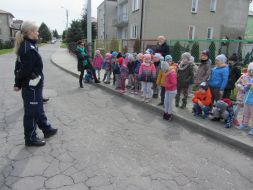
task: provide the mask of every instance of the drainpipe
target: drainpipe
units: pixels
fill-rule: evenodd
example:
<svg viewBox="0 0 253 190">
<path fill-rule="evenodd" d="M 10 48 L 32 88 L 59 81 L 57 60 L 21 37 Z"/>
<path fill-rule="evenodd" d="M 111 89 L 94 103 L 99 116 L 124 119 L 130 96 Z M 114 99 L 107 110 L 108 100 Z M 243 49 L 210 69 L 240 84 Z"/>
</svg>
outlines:
<svg viewBox="0 0 253 190">
<path fill-rule="evenodd" d="M 142 0 L 141 13 L 141 19 L 140 34 L 140 43 L 142 50 L 144 48 L 143 45 L 142 41 L 143 39 L 143 21 L 144 7 L 144 0 Z"/>
</svg>

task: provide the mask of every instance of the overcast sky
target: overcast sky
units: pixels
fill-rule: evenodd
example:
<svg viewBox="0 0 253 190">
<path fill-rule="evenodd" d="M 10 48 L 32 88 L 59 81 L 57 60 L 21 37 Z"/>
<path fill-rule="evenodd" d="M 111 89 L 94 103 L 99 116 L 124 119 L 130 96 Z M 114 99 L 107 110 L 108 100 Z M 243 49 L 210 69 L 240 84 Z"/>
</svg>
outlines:
<svg viewBox="0 0 253 190">
<path fill-rule="evenodd" d="M 10 12 L 14 15 L 16 19 L 27 20 L 31 20 L 36 21 L 39 26 L 44 21 L 51 30 L 56 29 L 61 34 L 66 27 L 66 12 L 61 6 L 66 7 L 69 11 L 69 25 L 72 20 L 80 18 L 84 4 L 87 0 L 0 0 L 1 1 L 0 5 L 0 9 L 5 11 Z M 99 4 L 103 2 L 103 0 L 91 0 L 92 4 L 92 16 L 97 18 L 97 8 Z M 252 3 L 250 9 L 253 10 L 253 5 Z"/>
<path fill-rule="evenodd" d="M 51 30 L 56 29 L 61 34 L 66 27 L 66 12 L 61 6 L 67 8 L 69 12 L 69 26 L 72 20 L 80 18 L 82 13 L 82 10 L 86 1 L 87 0 L 0 0 L 1 1 L 0 5 L 0 9 L 12 13 L 16 19 L 27 20 L 31 20 L 35 21 L 39 26 L 44 21 Z M 97 18 L 97 8 L 99 4 L 103 2 L 103 0 L 91 0 L 92 4 L 92 16 Z"/>
</svg>

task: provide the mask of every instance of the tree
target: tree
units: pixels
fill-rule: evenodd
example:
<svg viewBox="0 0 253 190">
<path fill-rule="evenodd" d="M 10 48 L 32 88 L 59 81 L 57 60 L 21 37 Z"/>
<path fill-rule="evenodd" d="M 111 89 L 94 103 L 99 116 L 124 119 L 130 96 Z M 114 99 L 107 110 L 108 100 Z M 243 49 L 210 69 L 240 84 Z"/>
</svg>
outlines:
<svg viewBox="0 0 253 190">
<path fill-rule="evenodd" d="M 178 63 L 180 61 L 181 57 L 181 48 L 182 48 L 179 41 L 177 41 L 174 45 L 172 53 L 172 55 L 174 62 Z"/>
<path fill-rule="evenodd" d="M 191 55 L 195 58 L 195 62 L 199 62 L 199 43 L 197 42 L 195 42 L 192 47 L 191 51 Z"/>
<path fill-rule="evenodd" d="M 59 35 L 56 29 L 54 30 L 53 31 L 53 37 L 57 38 L 58 40 L 59 36 Z"/>
<path fill-rule="evenodd" d="M 79 40 L 84 39 L 84 31 L 82 29 L 82 25 L 81 20 L 73 20 L 69 29 L 68 29 L 66 42 L 68 43 L 75 42 Z"/>
<path fill-rule="evenodd" d="M 134 45 L 134 52 L 136 53 L 140 53 L 141 51 L 141 43 L 140 39 L 136 39 Z"/>
<path fill-rule="evenodd" d="M 62 39 L 65 43 L 67 36 L 67 31 L 65 29 L 62 34 Z"/>
<path fill-rule="evenodd" d="M 81 16 L 82 18 L 81 17 L 82 26 L 84 37 L 86 40 L 87 38 L 87 9 L 86 5 L 87 7 L 86 3 L 83 9 L 83 12 Z M 97 24 L 96 22 L 92 22 L 92 40 L 96 39 L 97 35 Z"/>
<path fill-rule="evenodd" d="M 50 31 L 46 24 L 43 22 L 42 23 L 39 28 L 38 33 L 39 31 L 39 37 L 41 40 L 41 42 L 45 43 L 52 40 L 51 32 Z"/>
<path fill-rule="evenodd" d="M 214 42 L 211 42 L 210 46 L 209 47 L 209 57 L 211 60 L 213 64 L 215 60 L 215 57 L 216 47 Z"/>
<path fill-rule="evenodd" d="M 115 51 L 119 51 L 119 44 L 117 39 L 113 38 L 110 43 L 110 50 Z"/>
</svg>

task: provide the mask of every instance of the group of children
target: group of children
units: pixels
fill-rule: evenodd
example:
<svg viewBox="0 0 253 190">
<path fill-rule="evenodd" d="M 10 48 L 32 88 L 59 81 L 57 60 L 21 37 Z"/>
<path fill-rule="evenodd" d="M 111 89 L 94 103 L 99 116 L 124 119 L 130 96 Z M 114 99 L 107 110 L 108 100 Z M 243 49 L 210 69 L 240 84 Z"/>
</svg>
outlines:
<svg viewBox="0 0 253 190">
<path fill-rule="evenodd" d="M 226 121 L 226 127 L 229 128 L 234 124 L 239 129 L 249 128 L 249 119 L 253 120 L 253 67 L 253 63 L 249 64 L 247 72 L 241 75 L 241 69 L 237 63 L 237 57 L 234 53 L 228 60 L 224 54 L 218 55 L 215 59 L 215 67 L 212 66 L 212 62 L 209 58 L 209 51 L 205 50 L 201 52 L 200 63 L 198 66 L 194 63 L 194 58 L 190 53 L 186 52 L 181 55 L 181 59 L 179 63 L 174 63 L 171 54 L 164 57 L 158 53 L 154 53 L 150 48 L 144 53 L 135 54 L 127 53 L 123 55 L 117 52 L 106 53 L 105 57 L 103 57 L 98 49 L 93 61 L 93 66 L 100 80 L 100 70 L 104 68 L 105 72 L 102 80 L 105 84 L 109 84 L 113 78 L 113 84 L 120 93 L 124 94 L 127 88 L 136 95 L 141 94 L 144 102 L 149 103 L 153 98 L 157 98 L 159 89 L 161 101 L 158 105 L 164 105 L 164 119 L 170 121 L 172 118 L 173 101 L 175 100 L 175 107 L 186 108 L 189 89 L 193 83 L 197 88 L 192 100 L 193 104 L 193 112 L 195 116 L 200 116 L 204 118 L 211 118 L 212 121 L 217 121 L 222 119 Z M 238 91 L 237 96 L 237 100 L 235 104 L 229 99 L 232 91 L 236 87 Z M 244 108 L 243 113 L 243 119 L 241 123 L 238 121 L 237 116 L 242 107 Z M 252 128 L 249 133 L 253 136 L 253 121 L 252 122 Z M 183 93 L 183 99 L 179 98 Z M 125 83 L 128 78 L 128 84 Z M 180 99 L 182 102 L 180 105 Z"/>
</svg>

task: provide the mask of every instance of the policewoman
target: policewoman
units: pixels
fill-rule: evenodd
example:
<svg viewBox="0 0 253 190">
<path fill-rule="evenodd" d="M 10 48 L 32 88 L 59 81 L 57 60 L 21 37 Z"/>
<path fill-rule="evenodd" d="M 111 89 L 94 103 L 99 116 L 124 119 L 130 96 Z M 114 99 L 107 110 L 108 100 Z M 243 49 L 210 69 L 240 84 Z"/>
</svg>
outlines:
<svg viewBox="0 0 253 190">
<path fill-rule="evenodd" d="M 57 129 L 53 128 L 48 122 L 44 111 L 43 104 L 43 99 L 42 95 L 44 78 L 43 71 L 43 63 L 37 47 L 36 42 L 38 39 L 38 28 L 34 22 L 24 21 L 21 27 L 21 31 L 17 32 L 16 36 L 15 47 L 15 52 L 17 56 L 17 59 L 15 67 L 15 78 L 14 91 L 20 91 L 21 89 L 24 107 L 24 116 L 23 121 L 25 141 L 25 146 L 43 146 L 46 144 L 45 140 L 38 138 L 36 131 L 37 126 L 41 129 L 44 135 L 44 138 L 49 138 L 57 133 Z"/>
</svg>

